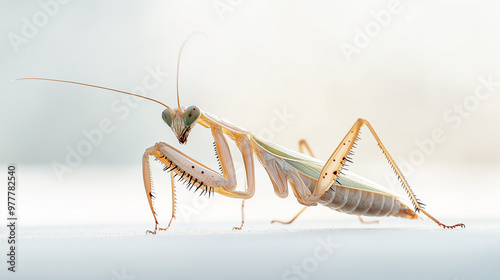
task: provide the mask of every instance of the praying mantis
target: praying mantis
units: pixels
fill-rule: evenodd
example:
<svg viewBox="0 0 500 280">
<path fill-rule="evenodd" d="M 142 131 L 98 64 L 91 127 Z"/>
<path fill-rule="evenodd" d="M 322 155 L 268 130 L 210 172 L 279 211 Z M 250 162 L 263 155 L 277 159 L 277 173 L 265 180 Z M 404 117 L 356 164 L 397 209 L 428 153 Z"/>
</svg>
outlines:
<svg viewBox="0 0 500 280">
<path fill-rule="evenodd" d="M 193 33 L 185 40 L 180 49 L 177 62 L 177 108 L 172 108 L 157 100 L 141 95 L 100 86 L 71 81 L 41 78 L 21 78 L 15 80 L 40 80 L 67 83 L 97 88 L 134 96 L 154 102 L 165 107 L 162 113 L 162 119 L 170 128 L 180 144 L 186 144 L 190 133 L 197 124 L 209 129 L 213 135 L 215 151 L 220 165 L 220 172 L 212 169 L 168 144 L 161 141 L 146 149 L 142 158 L 142 166 L 144 185 L 149 206 L 155 222 L 155 228 L 146 232 L 155 234 L 159 231 L 166 231 L 176 217 L 176 199 L 174 177 L 178 176 L 180 180 L 186 181 L 189 189 L 194 188 L 209 196 L 215 193 L 232 198 L 242 199 L 241 209 L 242 215 L 241 225 L 233 229 L 242 230 L 244 223 L 244 204 L 246 199 L 252 198 L 255 192 L 255 156 L 268 173 L 276 195 L 281 198 L 288 197 L 289 186 L 297 200 L 304 208 L 288 222 L 272 221 L 287 224 L 291 223 L 308 207 L 320 204 L 340 212 L 360 216 L 372 216 L 376 217 L 391 216 L 417 220 L 420 212 L 443 228 L 466 227 L 461 223 L 449 226 L 442 223 L 424 210 L 424 204 L 418 200 L 398 167 L 379 138 L 371 124 L 366 120 L 361 118 L 356 121 L 326 162 L 316 159 L 306 140 L 300 140 L 298 153 L 263 139 L 240 127 L 222 118 L 204 111 L 197 106 L 182 107 L 180 103 L 179 90 L 179 68 L 182 51 L 190 38 L 197 33 Z M 351 161 L 352 151 L 356 144 L 360 130 L 363 126 L 367 127 L 399 179 L 403 188 L 408 195 L 414 209 L 404 203 L 400 197 L 370 181 L 345 169 L 345 164 Z M 155 195 L 150 166 L 150 156 L 164 164 L 164 170 L 170 172 L 172 199 L 172 215 L 166 228 L 160 228 L 154 204 Z M 246 178 L 244 190 L 236 190 L 237 182 L 233 159 L 228 144 L 228 138 L 235 143 L 241 154 L 244 165 Z"/>
</svg>

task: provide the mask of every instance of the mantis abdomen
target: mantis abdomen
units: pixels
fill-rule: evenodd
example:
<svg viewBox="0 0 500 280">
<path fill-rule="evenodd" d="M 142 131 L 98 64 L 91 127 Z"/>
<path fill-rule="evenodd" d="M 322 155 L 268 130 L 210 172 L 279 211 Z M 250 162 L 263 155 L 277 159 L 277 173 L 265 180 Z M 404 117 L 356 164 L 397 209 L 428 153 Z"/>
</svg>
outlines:
<svg viewBox="0 0 500 280">
<path fill-rule="evenodd" d="M 419 217 L 414 211 L 404 204 L 396 197 L 364 190 L 355 189 L 346 186 L 334 185 L 320 198 L 319 203 L 332 209 L 343 213 L 364 216 L 392 216 L 410 219 L 415 219 Z"/>
<path fill-rule="evenodd" d="M 360 216 L 392 216 L 410 219 L 417 219 L 418 215 L 408 206 L 401 201 L 398 195 L 391 193 L 391 191 L 367 179 L 346 170 L 342 171 L 335 181 L 319 199 L 318 203 L 340 212 Z M 277 195 L 281 197 L 286 197 L 288 193 L 288 183 L 292 185 L 299 202 L 305 205 L 301 200 L 300 190 L 307 195 L 307 190 L 312 194 L 316 187 L 321 169 L 324 163 L 311 157 L 288 150 L 286 148 L 254 138 L 257 145 L 254 146 L 255 152 L 260 161 L 268 173 L 272 181 Z"/>
</svg>

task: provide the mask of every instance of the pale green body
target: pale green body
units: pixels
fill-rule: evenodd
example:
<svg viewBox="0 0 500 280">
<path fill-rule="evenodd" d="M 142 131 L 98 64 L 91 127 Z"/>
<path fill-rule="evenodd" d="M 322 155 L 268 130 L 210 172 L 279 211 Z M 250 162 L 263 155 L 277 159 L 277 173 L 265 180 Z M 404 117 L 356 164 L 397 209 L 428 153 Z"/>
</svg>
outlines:
<svg viewBox="0 0 500 280">
<path fill-rule="evenodd" d="M 351 172 L 343 171 L 337 178 L 336 183 L 331 185 L 329 189 L 320 197 L 319 203 L 337 211 L 349 214 L 369 216 L 396 216 L 408 218 L 414 218 L 415 214 L 408 206 L 401 202 L 400 197 L 383 187 L 371 181 Z M 252 135 L 255 153 L 268 173 L 272 181 L 277 195 L 284 198 L 287 194 L 286 189 L 286 183 L 289 182 L 296 185 L 301 183 L 308 188 L 311 192 L 313 191 L 325 162 L 309 156 L 286 148 L 264 140 Z M 294 173 L 299 176 L 293 176 Z"/>
</svg>

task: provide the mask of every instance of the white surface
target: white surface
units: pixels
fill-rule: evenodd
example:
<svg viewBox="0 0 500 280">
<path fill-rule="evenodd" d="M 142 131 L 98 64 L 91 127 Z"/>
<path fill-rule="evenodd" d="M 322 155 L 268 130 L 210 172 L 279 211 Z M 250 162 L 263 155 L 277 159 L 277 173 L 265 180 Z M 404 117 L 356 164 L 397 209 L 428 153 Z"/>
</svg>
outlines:
<svg viewBox="0 0 500 280">
<path fill-rule="evenodd" d="M 302 267 L 303 279 L 497 279 L 500 269 L 498 265 L 500 245 L 498 227 L 485 229 L 483 220 L 481 230 L 472 226 L 464 230 L 441 230 L 434 227 L 387 227 L 361 225 L 355 221 L 335 223 L 336 225 L 303 223 L 289 227 L 249 222 L 242 232 L 231 232 L 231 224 L 200 224 L 195 228 L 176 225 L 168 232 L 153 236 L 144 234 L 145 225 L 121 226 L 25 227 L 20 232 L 18 273 L 12 274 L 2 269 L 0 273 L 2 279 L 226 279 L 301 279 L 298 274 L 285 274 L 295 266 Z"/>
<path fill-rule="evenodd" d="M 236 276 L 242 279 L 297 279 L 285 273 L 295 265 L 311 265 L 318 247 L 328 240 L 338 245 L 330 255 L 320 251 L 321 260 L 315 269 L 310 269 L 310 279 L 356 279 L 360 277 L 375 279 L 496 279 L 499 269 L 497 265 L 500 255 L 500 220 L 495 207 L 498 195 L 486 196 L 480 192 L 471 192 L 469 188 L 457 188 L 453 181 L 439 184 L 439 178 L 432 180 L 428 177 L 414 187 L 418 195 L 425 197 L 429 212 L 448 224 L 462 222 L 468 225 L 466 229 L 444 230 L 428 219 L 418 220 L 406 220 L 395 218 L 381 218 L 378 225 L 361 225 L 354 216 L 342 214 L 320 206 L 309 209 L 292 226 L 270 225 L 270 219 L 288 219 L 301 208 L 294 197 L 280 199 L 273 194 L 271 185 L 265 173 L 258 168 L 257 177 L 258 189 L 255 197 L 246 202 L 246 223 L 243 232 L 234 232 L 230 229 L 240 223 L 240 201 L 216 196 L 207 202 L 178 185 L 178 215 L 170 230 L 154 236 L 146 235 L 144 231 L 152 229 L 154 225 L 143 188 L 140 167 L 121 169 L 83 169 L 59 183 L 49 172 L 35 168 L 21 167 L 18 171 L 19 185 L 18 274 L 8 274 L 5 267 L 0 270 L 5 279 L 230 279 Z M 158 191 L 157 205 L 161 224 L 165 226 L 170 217 L 169 178 L 157 165 L 153 172 Z M 5 226 L 1 228 L 0 253 L 6 254 Z M 438 189 L 428 189 L 423 183 L 428 180 L 436 182 Z M 482 184 L 483 189 L 488 189 L 492 195 L 497 191 L 493 185 Z M 492 177 L 483 177 L 484 182 L 493 182 Z M 433 171 L 423 168 L 432 177 Z"/>
</svg>

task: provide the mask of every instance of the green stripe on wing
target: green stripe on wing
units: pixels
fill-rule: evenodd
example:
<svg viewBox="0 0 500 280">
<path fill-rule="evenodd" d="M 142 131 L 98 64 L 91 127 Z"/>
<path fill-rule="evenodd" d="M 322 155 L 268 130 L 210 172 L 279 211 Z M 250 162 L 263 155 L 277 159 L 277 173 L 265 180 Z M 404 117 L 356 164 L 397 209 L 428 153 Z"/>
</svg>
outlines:
<svg viewBox="0 0 500 280">
<path fill-rule="evenodd" d="M 254 141 L 260 146 L 271 154 L 282 159 L 302 174 L 315 180 L 319 179 L 320 173 L 325 163 L 325 162 L 301 153 L 289 149 L 267 141 L 252 135 Z M 354 173 L 346 171 L 342 171 L 345 174 L 341 174 L 337 177 L 337 181 L 343 186 L 352 188 L 386 195 L 399 197 L 400 196 L 377 184 Z"/>
</svg>

